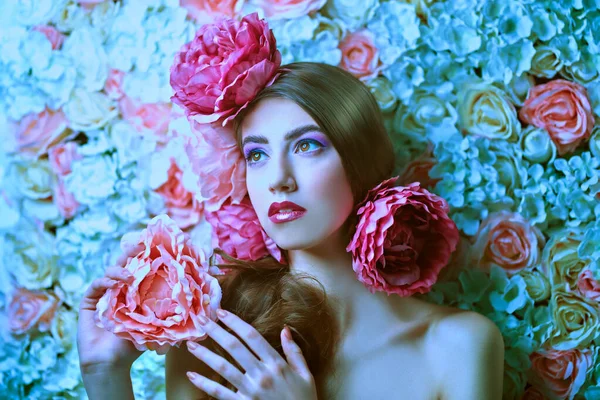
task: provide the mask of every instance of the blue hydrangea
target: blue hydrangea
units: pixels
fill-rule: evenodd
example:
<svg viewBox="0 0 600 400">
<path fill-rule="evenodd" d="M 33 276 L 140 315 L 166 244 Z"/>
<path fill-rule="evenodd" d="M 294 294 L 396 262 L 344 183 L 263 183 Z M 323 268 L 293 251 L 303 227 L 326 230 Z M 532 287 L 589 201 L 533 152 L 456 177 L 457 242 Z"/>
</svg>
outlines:
<svg viewBox="0 0 600 400">
<path fill-rule="evenodd" d="M 455 135 L 446 141 L 438 143 L 433 151 L 438 162 L 430 171 L 430 177 L 440 179 L 433 191 L 447 200 L 450 206 L 450 214 L 459 229 L 467 235 L 474 235 L 477 231 L 482 220 L 486 218 L 489 212 L 503 209 L 512 210 L 516 203 L 517 190 L 521 188 L 527 180 L 527 172 L 523 165 L 522 154 L 517 145 L 498 140 L 494 141 L 484 138 Z"/>
<path fill-rule="evenodd" d="M 380 58 L 383 63 L 387 65 L 392 65 L 403 53 L 416 47 L 418 39 L 422 36 L 419 29 L 419 20 L 417 16 L 415 6 L 411 4 L 396 2 L 385 2 L 380 5 L 372 19 L 367 24 L 368 29 L 375 34 L 375 43 L 380 51 Z"/>
</svg>

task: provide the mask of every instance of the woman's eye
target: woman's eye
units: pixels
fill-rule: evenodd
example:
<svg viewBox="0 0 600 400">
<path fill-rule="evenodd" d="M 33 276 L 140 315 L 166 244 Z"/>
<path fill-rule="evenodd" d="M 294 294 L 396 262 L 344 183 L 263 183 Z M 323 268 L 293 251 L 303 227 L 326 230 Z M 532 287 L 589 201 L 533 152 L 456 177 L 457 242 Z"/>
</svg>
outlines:
<svg viewBox="0 0 600 400">
<path fill-rule="evenodd" d="M 262 153 L 261 151 L 253 150 L 252 152 L 251 150 L 246 158 L 247 161 L 251 163 L 260 161 L 260 157 Z"/>
<path fill-rule="evenodd" d="M 297 149 L 301 152 L 309 152 L 310 149 L 311 151 L 311 144 L 316 146 L 318 147 L 312 149 L 312 150 L 316 150 L 322 147 L 323 147 L 320 143 L 314 140 L 308 139 L 306 139 L 299 142 L 298 141 Z"/>
</svg>

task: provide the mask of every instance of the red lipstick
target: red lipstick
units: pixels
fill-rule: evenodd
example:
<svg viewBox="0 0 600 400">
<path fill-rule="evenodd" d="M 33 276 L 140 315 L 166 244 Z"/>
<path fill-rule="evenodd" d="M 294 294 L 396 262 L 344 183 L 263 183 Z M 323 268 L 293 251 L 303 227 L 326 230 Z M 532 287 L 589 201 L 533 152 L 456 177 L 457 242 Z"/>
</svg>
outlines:
<svg viewBox="0 0 600 400">
<path fill-rule="evenodd" d="M 299 218 L 306 213 L 306 209 L 292 202 L 288 201 L 283 201 L 285 202 L 279 203 L 275 202 L 271 204 L 268 211 L 268 215 L 270 220 L 274 223 L 279 223 L 288 222 Z"/>
</svg>

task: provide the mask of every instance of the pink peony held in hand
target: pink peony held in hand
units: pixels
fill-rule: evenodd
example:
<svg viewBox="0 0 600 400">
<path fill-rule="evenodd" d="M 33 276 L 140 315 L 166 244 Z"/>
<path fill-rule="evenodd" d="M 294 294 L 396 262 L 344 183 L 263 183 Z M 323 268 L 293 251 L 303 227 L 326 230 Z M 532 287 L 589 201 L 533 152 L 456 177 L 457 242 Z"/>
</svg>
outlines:
<svg viewBox="0 0 600 400">
<path fill-rule="evenodd" d="M 171 100 L 185 109 L 186 116 L 200 123 L 221 122 L 223 127 L 231 120 L 265 87 L 271 85 L 278 75 L 277 70 L 281 63 L 281 55 L 276 46 L 276 40 L 266 22 L 260 20 L 256 12 L 243 17 L 241 21 L 232 18 L 218 17 L 214 23 L 202 25 L 191 42 L 184 45 L 176 56 L 170 71 L 170 83 L 175 92 Z"/>
<path fill-rule="evenodd" d="M 201 315 L 217 320 L 216 311 L 220 304 L 222 294 L 218 280 L 212 274 L 219 274 L 218 268 L 213 267 L 209 270 L 207 258 L 203 251 L 194 247 L 190 240 L 169 217 L 163 214 L 152 219 L 143 231 L 125 234 L 121 240 L 121 247 L 127 257 L 120 257 L 126 261 L 124 267 L 134 275 L 135 279 L 132 284 L 119 283 L 115 288 L 108 289 L 97 305 L 96 314 L 96 323 L 120 337 L 131 340 L 138 350 L 155 350 L 159 354 L 164 354 L 173 346 L 185 340 L 199 341 L 207 336 L 197 318 Z"/>
<path fill-rule="evenodd" d="M 233 204 L 229 201 L 222 206 L 219 210 L 209 213 L 205 213 L 206 219 L 213 228 L 215 236 L 215 242 L 214 246 L 218 246 L 226 253 L 232 257 L 244 260 L 250 260 L 255 261 L 270 254 L 281 263 L 285 263 L 281 251 L 274 242 L 266 233 L 260 224 L 257 215 L 247 195 L 240 204 Z"/>
<path fill-rule="evenodd" d="M 459 235 L 456 225 L 448 216 L 449 206 L 444 199 L 421 188 L 418 182 L 412 183 L 407 186 L 394 186 L 399 177 L 394 177 L 383 182 L 369 191 L 366 198 L 361 204 L 357 214 L 359 218 L 354 236 L 345 250 L 352 252 L 353 260 L 353 267 L 358 279 L 373 293 L 377 291 L 385 291 L 388 295 L 394 293 L 404 297 L 410 296 L 416 293 L 426 293 L 436 281 L 441 270 L 448 264 L 451 254 L 457 247 Z"/>
</svg>

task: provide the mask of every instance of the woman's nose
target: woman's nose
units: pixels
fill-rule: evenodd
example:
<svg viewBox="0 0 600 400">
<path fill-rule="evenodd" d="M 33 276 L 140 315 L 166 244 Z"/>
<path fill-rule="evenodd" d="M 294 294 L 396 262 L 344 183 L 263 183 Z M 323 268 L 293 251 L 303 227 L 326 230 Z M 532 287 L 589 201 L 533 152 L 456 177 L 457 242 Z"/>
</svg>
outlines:
<svg viewBox="0 0 600 400">
<path fill-rule="evenodd" d="M 297 188 L 296 182 L 294 178 L 289 164 L 285 159 L 281 159 L 276 166 L 273 167 L 277 169 L 273 173 L 269 187 L 270 193 L 283 192 L 288 192 L 295 191 Z"/>
</svg>

